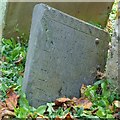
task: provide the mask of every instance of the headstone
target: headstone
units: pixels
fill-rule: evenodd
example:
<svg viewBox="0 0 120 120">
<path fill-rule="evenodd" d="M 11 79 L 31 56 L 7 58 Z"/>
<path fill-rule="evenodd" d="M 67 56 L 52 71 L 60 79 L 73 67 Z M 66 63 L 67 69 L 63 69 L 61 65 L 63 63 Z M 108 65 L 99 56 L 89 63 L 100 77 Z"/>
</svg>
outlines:
<svg viewBox="0 0 120 120">
<path fill-rule="evenodd" d="M 1 45 L 2 32 L 3 26 L 4 28 L 5 20 L 4 22 L 5 13 L 7 2 L 6 0 L 1 0 L 0 3 L 0 47 Z"/>
<path fill-rule="evenodd" d="M 27 59 L 25 71 L 25 75 L 23 83 L 23 89 L 25 92 L 29 101 L 32 106 L 37 107 L 42 104 L 53 101 L 57 98 L 65 96 L 68 97 L 72 97 L 74 96 L 79 97 L 79 90 L 82 84 L 92 84 L 95 77 L 96 68 L 99 64 L 103 70 L 106 63 L 106 59 L 108 46 L 109 35 L 104 31 L 89 24 L 83 21 L 77 19 L 64 13 L 43 4 L 39 4 L 35 6 L 33 13 L 31 29 Z"/>
<path fill-rule="evenodd" d="M 96 24 L 97 23 L 103 27 L 105 27 L 106 26 L 107 20 L 111 11 L 112 6 L 114 1 L 108 2 L 75 2 L 77 1 L 69 2 L 58 2 L 58 0 L 56 0 L 53 2 L 50 1 L 52 0 L 44 0 L 49 2 L 44 3 L 47 4 L 52 7 L 64 12 L 68 14 L 83 20 L 86 21 Z M 3 30 L 3 35 L 5 38 L 9 38 L 12 37 L 16 39 L 16 37 L 20 34 L 16 33 L 16 28 L 18 31 L 18 28 L 20 32 L 22 32 L 28 37 L 30 32 L 30 28 L 32 15 L 33 9 L 35 5 L 43 1 L 39 0 L 36 0 L 38 1 L 32 0 L 30 3 L 30 0 L 22 0 L 25 2 L 18 2 L 18 0 L 15 2 L 15 0 L 14 1 L 14 2 L 8 2 L 7 9 L 6 8 L 5 26 Z M 4 1 L 6 0 L 2 0 Z"/>
<path fill-rule="evenodd" d="M 118 20 L 117 18 L 115 22 L 113 34 L 111 40 L 111 46 L 108 53 L 109 53 L 108 56 L 106 68 L 106 75 L 108 79 L 112 80 L 114 84 L 113 83 L 113 88 L 115 91 L 116 89 L 119 94 L 120 92 L 120 75 L 119 77 L 120 73 L 119 75 L 120 69 L 120 14 L 118 16 Z M 120 13 L 120 3 L 119 1 L 118 7 L 119 13 Z"/>
</svg>

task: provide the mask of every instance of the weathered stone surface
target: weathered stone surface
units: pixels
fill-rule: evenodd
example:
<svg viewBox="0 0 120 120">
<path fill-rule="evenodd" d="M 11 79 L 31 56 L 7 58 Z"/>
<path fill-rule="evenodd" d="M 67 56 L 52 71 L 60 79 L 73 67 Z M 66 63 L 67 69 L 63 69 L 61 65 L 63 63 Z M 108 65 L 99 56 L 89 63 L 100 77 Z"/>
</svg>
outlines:
<svg viewBox="0 0 120 120">
<path fill-rule="evenodd" d="M 120 93 L 120 75 L 119 77 L 120 73 L 119 75 L 120 69 L 120 16 L 119 14 L 119 18 L 117 21 L 116 19 L 115 26 L 112 38 L 111 39 L 111 49 L 110 47 L 107 61 L 106 70 L 106 74 L 108 79 L 113 80 L 113 89 L 116 90 Z M 120 11 L 120 1 L 119 3 L 119 13 Z"/>
<path fill-rule="evenodd" d="M 106 27 L 107 20 L 111 11 L 112 6 L 113 2 L 104 2 L 97 2 L 99 1 L 93 2 L 56 2 L 52 2 L 48 0 L 50 2 L 44 3 L 49 5 L 52 7 L 62 11 L 68 14 L 78 18 L 78 19 L 82 19 L 82 20 L 94 23 L 98 23 L 104 27 L 105 25 Z M 3 30 L 3 35 L 5 38 L 9 38 L 12 37 L 17 38 L 15 37 L 19 35 L 15 32 L 16 26 L 18 30 L 24 33 L 28 36 L 29 36 L 30 28 L 31 23 L 32 13 L 34 6 L 43 1 L 37 2 L 33 0 L 35 2 L 30 2 L 30 0 L 26 0 L 23 2 L 8 2 L 7 8 L 6 11 L 5 27 Z M 2 0 L 4 1 L 6 0 Z M 11 29 L 12 28 L 14 29 Z"/>
<path fill-rule="evenodd" d="M 2 31 L 2 30 L 4 26 L 4 19 L 6 7 L 7 2 L 6 4 L 7 1 L 5 0 L 1 0 L 0 3 L 0 45 L 1 45 Z"/>
<path fill-rule="evenodd" d="M 35 6 L 33 14 L 31 29 L 30 35 L 29 46 L 26 65 L 25 71 L 25 75 L 23 83 L 23 89 L 26 93 L 28 99 L 31 105 L 36 107 L 49 101 L 53 101 L 56 98 L 65 96 L 70 97 L 74 96 L 79 97 L 79 90 L 82 83 L 87 84 L 92 84 L 94 79 L 97 65 L 100 65 L 103 71 L 106 61 L 107 50 L 109 35 L 105 32 L 83 21 L 77 19 L 54 9 L 43 4 L 40 4 Z M 100 41 L 96 43 L 96 37 Z"/>
</svg>

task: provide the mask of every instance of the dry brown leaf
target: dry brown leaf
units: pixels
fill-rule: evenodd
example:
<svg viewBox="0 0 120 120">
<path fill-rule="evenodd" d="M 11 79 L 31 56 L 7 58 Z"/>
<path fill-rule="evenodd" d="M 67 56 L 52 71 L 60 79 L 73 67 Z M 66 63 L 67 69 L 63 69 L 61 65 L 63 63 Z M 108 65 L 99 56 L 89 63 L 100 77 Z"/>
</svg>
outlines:
<svg viewBox="0 0 120 120">
<path fill-rule="evenodd" d="M 84 84 L 83 83 L 80 90 L 81 96 L 81 97 L 85 97 L 85 92 L 87 88 L 88 87 Z"/>
<path fill-rule="evenodd" d="M 109 109 L 113 112 L 114 112 L 114 105 L 109 105 Z"/>
<path fill-rule="evenodd" d="M 15 116 L 15 113 L 9 110 L 6 109 L 2 111 L 2 117 L 7 116 Z"/>
<path fill-rule="evenodd" d="M 42 115 L 40 115 L 38 116 L 37 116 L 36 120 L 49 120 Z"/>
<path fill-rule="evenodd" d="M 19 59 L 18 60 L 13 63 L 18 65 L 19 63 L 20 65 L 23 59 L 23 57 L 19 57 Z"/>
<path fill-rule="evenodd" d="M 62 106 L 64 110 L 67 109 L 67 104 L 63 103 L 63 105 Z"/>
<path fill-rule="evenodd" d="M 8 99 L 7 97 L 5 101 L 6 101 L 6 104 L 9 110 L 14 110 L 14 108 L 16 108 L 18 101 L 19 96 L 14 92 L 13 88 L 12 88 L 7 91 L 7 95 Z"/>
<path fill-rule="evenodd" d="M 2 110 L 0 108 L 0 120 L 2 119 Z"/>
<path fill-rule="evenodd" d="M 0 102 L 0 120 L 1 120 L 3 116 L 2 117 L 2 113 L 6 108 L 7 110 L 6 105 L 6 104 L 1 101 Z"/>
<path fill-rule="evenodd" d="M 116 113 L 112 116 L 114 116 L 114 118 L 119 120 L 120 118 L 120 114 L 118 113 Z"/>
<path fill-rule="evenodd" d="M 116 108 L 115 111 L 115 113 L 120 112 L 120 108 Z"/>
<path fill-rule="evenodd" d="M 0 109 L 0 120 L 4 118 L 8 117 L 8 118 L 12 116 L 15 116 L 15 113 L 7 109 L 9 108 L 6 107 L 2 107 L 4 108 Z"/>
<path fill-rule="evenodd" d="M 0 102 L 0 110 L 5 107 L 6 107 L 6 104 L 1 101 Z"/>
<path fill-rule="evenodd" d="M 66 97 L 62 98 L 59 98 L 55 100 L 55 105 L 60 106 L 64 103 L 70 101 L 72 101 L 68 98 L 64 98 Z"/>
<path fill-rule="evenodd" d="M 73 117 L 70 113 L 67 113 L 64 120 L 74 120 Z"/>
<path fill-rule="evenodd" d="M 118 108 L 120 108 L 120 101 L 116 100 L 112 103 Z"/>
<path fill-rule="evenodd" d="M 106 77 L 105 73 L 103 73 L 97 70 L 96 77 L 97 80 L 101 80 L 106 78 Z"/>
<path fill-rule="evenodd" d="M 44 118 L 38 117 L 34 120 L 50 120 L 48 118 Z"/>
<path fill-rule="evenodd" d="M 63 120 L 58 116 L 54 119 L 57 120 Z"/>
<path fill-rule="evenodd" d="M 76 106 L 81 107 L 83 107 L 85 109 L 90 109 L 92 106 L 92 102 L 87 99 L 89 98 L 81 98 L 77 99 L 73 99 L 76 101 L 74 101 L 76 104 Z"/>
</svg>

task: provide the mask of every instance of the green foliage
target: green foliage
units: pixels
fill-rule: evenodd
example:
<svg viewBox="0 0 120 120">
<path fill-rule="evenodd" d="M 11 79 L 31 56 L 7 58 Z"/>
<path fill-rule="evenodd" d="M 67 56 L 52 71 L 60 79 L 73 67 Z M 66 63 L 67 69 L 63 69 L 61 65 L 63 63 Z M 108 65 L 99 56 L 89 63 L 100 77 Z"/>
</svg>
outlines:
<svg viewBox="0 0 120 120">
<path fill-rule="evenodd" d="M 47 115 L 49 119 L 53 119 L 57 117 L 61 117 L 60 118 L 64 116 L 66 115 L 64 114 L 68 114 L 66 113 L 70 112 L 70 108 L 69 108 L 65 110 L 64 111 L 62 107 L 59 107 L 59 108 L 55 110 L 54 107 L 55 103 L 47 103 Z"/>
<path fill-rule="evenodd" d="M 112 87 L 112 82 L 109 80 L 101 80 L 99 81 L 93 84 L 95 85 L 91 86 L 88 86 L 85 92 L 85 95 L 91 100 L 93 104 L 92 109 L 98 109 L 97 113 L 96 111 L 96 116 L 98 116 L 100 118 L 113 118 L 113 115 L 111 114 L 114 112 L 109 109 L 110 104 L 111 106 L 114 100 L 120 100 L 120 97 L 118 93 L 114 93 L 114 91 L 110 90 L 111 85 Z"/>
<path fill-rule="evenodd" d="M 46 110 L 47 106 L 48 105 L 42 105 L 37 108 L 37 109 L 33 107 L 30 106 L 26 98 L 26 96 L 21 90 L 20 88 L 18 92 L 20 96 L 19 103 L 19 107 L 18 108 L 14 108 L 16 109 L 14 110 L 16 115 L 16 118 L 30 118 L 28 117 L 33 118 L 35 118 L 39 115 L 43 115 Z"/>
<path fill-rule="evenodd" d="M 78 107 L 74 108 L 76 112 L 77 113 L 73 116 L 76 118 L 78 118 L 82 117 L 84 109 L 83 107 L 77 108 Z"/>
<path fill-rule="evenodd" d="M 110 110 L 109 107 L 113 102 L 115 100 L 120 100 L 120 98 L 119 94 L 114 91 L 111 90 L 111 86 L 113 83 L 109 80 L 102 80 L 98 81 L 92 85 L 87 86 L 87 88 L 85 91 L 85 95 L 93 104 L 90 110 L 85 110 L 81 107 L 74 106 L 64 109 L 64 107 L 59 107 L 56 109 L 54 108 L 55 104 L 56 103 L 48 103 L 45 105 L 40 106 L 37 108 L 31 107 L 28 102 L 26 98 L 26 95 L 22 92 L 21 88 L 23 76 L 20 74 L 24 72 L 26 55 L 27 49 L 27 43 L 17 43 L 14 39 L 10 38 L 12 39 L 2 39 L 2 50 L 1 48 L 2 57 L 1 61 L 2 61 L 0 70 L 2 73 L 2 75 L 0 79 L 0 88 L 1 94 L 0 99 L 3 100 L 4 100 L 6 96 L 6 92 L 9 88 L 13 87 L 15 91 L 19 94 L 20 98 L 18 102 L 18 107 L 14 109 L 16 119 L 17 118 L 36 118 L 41 115 L 46 118 L 53 119 L 57 117 L 63 118 L 67 113 L 69 113 L 75 118 L 81 119 L 84 118 L 88 119 L 91 118 L 97 119 L 102 118 L 113 118 L 113 111 Z M 20 60 L 21 57 L 23 59 L 19 62 L 21 63 L 17 62 L 16 61 Z M 92 113 L 95 109 L 97 111 L 93 113 Z"/>
<path fill-rule="evenodd" d="M 34 112 L 39 113 L 37 114 L 43 115 L 45 113 L 47 106 L 46 105 L 42 105 L 38 107 Z"/>
<path fill-rule="evenodd" d="M 114 5 L 113 3 L 112 9 L 109 15 L 108 23 L 107 28 L 108 26 L 108 31 L 112 37 L 113 32 L 116 19 L 119 19 L 116 17 L 118 17 L 117 13 L 118 15 L 118 4 L 119 0 L 115 0 Z"/>
<path fill-rule="evenodd" d="M 2 42 L 1 54 L 2 56 L 1 61 L 1 66 L 0 71 L 2 72 L 2 76 L 0 78 L 1 83 L 0 88 L 2 89 L 0 89 L 2 93 L 2 96 L 5 96 L 5 91 L 9 88 L 13 86 L 15 87 L 15 86 L 19 89 L 18 85 L 19 86 L 20 86 L 22 81 L 22 77 L 21 75 L 24 71 L 26 57 L 27 45 L 28 44 L 16 43 L 16 42 L 13 38 L 9 39 L 4 39 L 3 37 Z M 19 60 L 21 57 L 22 59 L 21 64 L 16 64 L 15 62 Z"/>
<path fill-rule="evenodd" d="M 48 108 L 47 109 L 48 114 L 49 112 L 49 117 L 54 111 L 53 106 L 56 104 L 52 103 L 47 103 Z"/>
</svg>

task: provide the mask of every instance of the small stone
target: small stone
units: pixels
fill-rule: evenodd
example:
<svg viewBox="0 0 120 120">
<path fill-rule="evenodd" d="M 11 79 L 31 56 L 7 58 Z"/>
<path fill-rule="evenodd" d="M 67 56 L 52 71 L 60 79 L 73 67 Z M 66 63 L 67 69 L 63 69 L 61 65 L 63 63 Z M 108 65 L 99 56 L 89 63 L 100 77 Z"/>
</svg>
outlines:
<svg viewBox="0 0 120 120">
<path fill-rule="evenodd" d="M 97 37 L 95 40 L 95 44 L 98 45 L 100 41 Z"/>
</svg>

